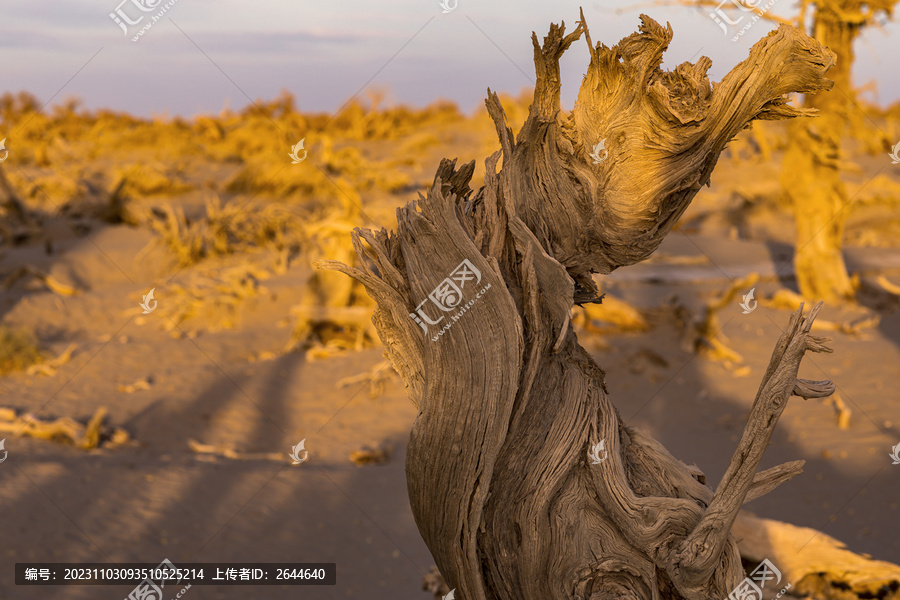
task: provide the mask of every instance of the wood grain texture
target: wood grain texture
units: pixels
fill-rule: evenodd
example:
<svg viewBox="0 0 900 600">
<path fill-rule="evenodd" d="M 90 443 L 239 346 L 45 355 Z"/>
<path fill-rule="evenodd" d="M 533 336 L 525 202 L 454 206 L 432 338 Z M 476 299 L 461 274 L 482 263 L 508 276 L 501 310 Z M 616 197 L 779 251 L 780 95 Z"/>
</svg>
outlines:
<svg viewBox="0 0 900 600">
<path fill-rule="evenodd" d="M 486 104 L 497 128 L 501 150 L 487 159 L 484 187 L 469 188 L 475 165 L 442 160 L 431 188 L 417 201 L 399 209 L 397 232 L 355 230 L 356 267 L 323 260 L 317 266 L 342 271 L 361 282 L 378 305 L 373 321 L 386 350 L 419 410 L 407 452 L 408 491 L 415 521 L 445 580 L 464 600 L 683 599 L 724 598 L 744 576 L 737 547 L 729 532 L 742 504 L 800 473 L 797 462 L 758 473 L 759 460 L 790 395 L 817 397 L 831 392 L 831 383 L 798 381 L 797 370 L 805 351 L 827 351 L 823 340 L 808 334 L 818 306 L 806 316 L 798 309 L 777 346 L 752 409 L 750 420 L 723 482 L 713 492 L 698 469 L 679 462 L 656 441 L 624 423 L 608 399 L 604 372 L 578 343 L 569 319 L 573 305 L 597 297 L 591 276 L 644 260 L 654 251 L 710 174 L 725 144 L 753 119 L 778 119 L 808 114 L 787 104 L 784 94 L 829 88 L 823 75 L 834 56 L 797 30 L 784 25 L 754 46 L 749 57 L 713 88 L 705 74 L 711 63 L 706 57 L 667 73 L 658 68 L 673 31 L 642 15 L 640 30 L 611 48 L 591 43 L 583 18 L 571 34 L 555 24 L 541 43 L 533 36 L 537 86 L 528 119 L 516 138 L 508 127 L 498 96 L 490 92 Z M 584 33 L 591 59 L 573 112 L 562 114 L 559 99 L 559 57 Z M 602 440 L 608 453 L 600 464 L 591 464 L 586 453 Z M 607 158 L 597 163 L 589 156 L 599 141 L 606 140 Z M 451 289 L 455 295 L 440 297 L 453 310 L 442 311 L 431 292 Z M 464 263 L 472 278 L 453 280 Z"/>
</svg>

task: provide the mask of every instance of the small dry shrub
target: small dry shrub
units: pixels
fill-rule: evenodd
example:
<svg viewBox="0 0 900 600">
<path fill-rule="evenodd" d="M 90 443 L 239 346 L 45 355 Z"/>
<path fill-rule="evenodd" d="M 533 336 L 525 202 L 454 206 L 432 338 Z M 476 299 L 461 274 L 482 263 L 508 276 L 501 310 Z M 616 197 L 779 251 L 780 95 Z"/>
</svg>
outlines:
<svg viewBox="0 0 900 600">
<path fill-rule="evenodd" d="M 416 109 L 401 105 L 381 109 L 386 93 L 382 91 L 368 91 L 364 100 L 354 99 L 350 102 L 335 116 L 324 116 L 325 122 L 321 122 L 323 116 L 311 123 L 316 130 L 323 129 L 325 133 L 337 138 L 345 138 L 357 141 L 370 140 L 389 140 L 408 136 L 425 127 L 460 121 L 462 117 L 455 103 L 447 101 L 438 101 L 429 105 L 423 109 Z"/>
<path fill-rule="evenodd" d="M 173 195 L 193 190 L 194 186 L 182 180 L 178 180 L 178 174 L 160 164 L 132 163 L 115 169 L 115 178 L 119 181 L 125 181 L 124 188 L 120 191 L 129 196 Z"/>
<path fill-rule="evenodd" d="M 212 332 L 235 328 L 239 323 L 243 302 L 266 291 L 260 284 L 274 272 L 283 270 L 285 265 L 281 257 L 275 257 L 274 262 L 257 261 L 242 259 L 238 265 L 218 266 L 207 269 L 202 273 L 192 273 L 186 283 L 172 285 L 167 292 L 167 301 L 163 311 L 168 318 L 164 323 L 165 330 L 185 330 L 190 335 L 202 328 Z"/>
<path fill-rule="evenodd" d="M 160 236 L 156 242 L 165 246 L 175 254 L 181 266 L 194 264 L 208 257 L 250 251 L 268 247 L 295 253 L 299 251 L 304 234 L 302 215 L 297 209 L 288 205 L 276 204 L 247 203 L 235 200 L 223 203 L 218 197 L 207 199 L 204 214 L 193 218 L 186 216 L 183 208 L 167 206 L 154 210 L 155 218 L 150 221 L 150 226 Z"/>
<path fill-rule="evenodd" d="M 30 332 L 20 329 L 14 329 L 0 324 L 0 376 L 16 371 L 20 371 L 43 360 L 43 355 L 34 336 Z"/>
</svg>

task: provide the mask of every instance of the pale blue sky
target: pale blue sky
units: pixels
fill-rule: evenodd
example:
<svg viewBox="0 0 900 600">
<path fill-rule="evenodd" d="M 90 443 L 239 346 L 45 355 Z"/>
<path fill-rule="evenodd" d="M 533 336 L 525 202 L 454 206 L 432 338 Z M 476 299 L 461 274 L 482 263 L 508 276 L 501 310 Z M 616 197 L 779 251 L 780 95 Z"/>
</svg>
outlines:
<svg viewBox="0 0 900 600">
<path fill-rule="evenodd" d="M 24 2 L 0 1 L 0 92 L 27 90 L 45 102 L 61 90 L 52 103 L 77 95 L 90 108 L 106 107 L 142 115 L 190 115 L 219 112 L 225 105 L 241 109 L 250 99 L 274 99 L 282 88 L 293 92 L 300 110 L 334 110 L 364 86 L 387 89 L 393 101 L 420 106 L 442 98 L 454 100 L 467 112 L 483 102 L 486 87 L 515 94 L 533 81 L 531 30 L 542 37 L 551 21 L 565 20 L 571 30 L 583 5 L 593 40 L 611 45 L 637 29 L 639 9 L 617 15 L 613 9 L 635 4 L 625 0 L 595 2 L 519 0 L 458 0 L 457 9 L 443 15 L 437 0 L 269 0 L 262 2 L 231 0 L 179 0 L 136 44 L 108 17 L 122 0 L 31 0 Z M 676 34 L 663 63 L 666 68 L 705 55 L 714 60 L 710 75 L 716 81 L 747 54 L 749 47 L 775 26 L 762 20 L 735 43 L 701 10 L 682 7 L 646 7 L 641 9 L 662 23 L 670 21 Z M 883 31 L 868 30 L 858 45 L 854 79 L 857 87 L 875 81 L 882 105 L 900 100 L 896 63 L 900 48 L 900 23 L 889 23 Z M 583 40 L 571 49 L 563 61 L 564 103 L 570 106 L 588 59 Z M 795 0 L 777 0 L 772 12 L 788 17 L 795 10 Z M 128 0 L 122 9 L 134 18 L 141 14 Z"/>
</svg>

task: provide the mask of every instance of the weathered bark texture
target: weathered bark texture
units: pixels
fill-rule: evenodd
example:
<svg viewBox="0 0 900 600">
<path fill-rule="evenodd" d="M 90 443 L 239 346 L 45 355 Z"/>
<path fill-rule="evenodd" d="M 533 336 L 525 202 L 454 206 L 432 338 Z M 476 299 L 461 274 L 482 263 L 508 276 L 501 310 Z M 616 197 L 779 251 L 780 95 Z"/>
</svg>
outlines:
<svg viewBox="0 0 900 600">
<path fill-rule="evenodd" d="M 790 92 L 810 92 L 831 86 L 824 76 L 834 55 L 796 29 L 784 26 L 755 45 L 749 57 L 713 88 L 707 78 L 708 57 L 666 73 L 658 68 L 673 31 L 642 15 L 640 31 L 611 48 L 591 42 L 582 20 L 571 34 L 554 24 L 542 44 L 533 36 L 537 83 L 529 116 L 515 141 L 497 96 L 489 92 L 487 106 L 499 133 L 501 151 L 486 160 L 485 185 L 475 193 L 469 186 L 475 165 L 443 160 L 428 195 L 398 211 L 398 232 L 357 230 L 353 237 L 359 268 L 328 261 L 318 265 L 342 271 L 362 282 L 378 306 L 373 320 L 386 351 L 419 409 L 407 452 L 408 491 L 415 520 L 444 578 L 462 600 L 689 599 L 724 598 L 744 576 L 737 548 L 729 532 L 742 504 L 800 473 L 800 462 L 757 473 L 760 459 L 789 396 L 824 397 L 834 391 L 830 382 L 799 381 L 796 373 L 805 351 L 827 351 L 823 340 L 808 333 L 818 306 L 807 317 L 796 311 L 775 350 L 728 471 L 715 491 L 706 486 L 703 474 L 672 457 L 658 442 L 623 422 L 607 397 L 604 372 L 578 344 L 569 319 L 574 304 L 593 301 L 597 290 L 590 276 L 644 260 L 654 251 L 710 175 L 724 145 L 753 119 L 780 119 L 809 113 L 789 106 L 783 96 Z M 591 58 L 573 113 L 560 113 L 559 57 L 584 33 Z M 596 465 L 586 457 L 601 440 L 606 445 Z"/>
<path fill-rule="evenodd" d="M 806 298 L 834 302 L 849 300 L 855 296 L 855 290 L 847 271 L 842 252 L 844 225 L 851 211 L 846 207 L 850 199 L 841 177 L 843 159 L 841 145 L 847 134 L 852 112 L 859 110 L 854 101 L 855 95 L 851 77 L 855 39 L 878 11 L 890 14 L 897 0 L 816 0 L 812 23 L 812 36 L 836 54 L 836 63 L 828 72 L 828 77 L 834 81 L 835 89 L 829 93 L 808 95 L 803 102 L 805 107 L 819 110 L 819 118 L 813 121 L 796 121 L 788 126 L 789 140 L 781 176 L 782 186 L 793 207 L 796 225 L 796 250 L 794 264 L 799 291 Z"/>
</svg>

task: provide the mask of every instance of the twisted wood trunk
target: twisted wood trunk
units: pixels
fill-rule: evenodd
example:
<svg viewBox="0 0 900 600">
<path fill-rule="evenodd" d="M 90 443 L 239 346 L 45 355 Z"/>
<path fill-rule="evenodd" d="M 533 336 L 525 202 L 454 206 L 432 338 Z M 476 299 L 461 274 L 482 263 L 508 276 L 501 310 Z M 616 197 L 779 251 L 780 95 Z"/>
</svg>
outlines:
<svg viewBox="0 0 900 600">
<path fill-rule="evenodd" d="M 851 124 L 860 118 L 851 76 L 854 59 L 854 45 L 864 28 L 874 23 L 876 15 L 891 17 L 898 0 L 816 0 L 811 25 L 811 36 L 835 53 L 836 60 L 828 75 L 837 89 L 831 93 L 809 95 L 804 100 L 804 106 L 820 111 L 821 118 L 811 122 L 794 122 L 788 127 L 789 143 L 785 156 L 781 178 L 782 186 L 793 207 L 796 225 L 796 249 L 794 264 L 799 291 L 804 297 L 832 302 L 848 301 L 855 297 L 855 288 L 847 271 L 842 252 L 844 225 L 851 211 L 848 206 L 851 200 L 841 176 L 847 165 L 841 146 Z"/>
<path fill-rule="evenodd" d="M 850 22 L 846 16 L 847 11 L 859 12 L 858 0 L 839 0 L 817 4 L 812 26 L 814 38 L 836 53 L 837 61 L 827 74 L 839 88 L 831 93 L 808 95 L 803 106 L 820 110 L 820 118 L 810 122 L 796 121 L 788 126 L 789 142 L 780 179 L 794 212 L 796 227 L 796 249 L 794 264 L 799 291 L 805 298 L 818 299 L 831 303 L 851 300 L 855 294 L 842 254 L 844 226 L 850 211 L 845 209 L 850 197 L 841 178 L 841 144 L 846 132 L 854 95 L 851 78 L 854 40 L 862 30 L 863 22 Z"/>
<path fill-rule="evenodd" d="M 703 474 L 672 457 L 658 442 L 623 422 L 607 397 L 604 372 L 578 344 L 569 320 L 573 304 L 597 301 L 592 275 L 644 260 L 654 251 L 710 175 L 723 146 L 752 119 L 778 119 L 808 114 L 787 104 L 784 94 L 829 88 L 824 75 L 834 55 L 795 29 L 783 26 L 753 47 L 750 56 L 713 89 L 705 74 L 711 63 L 707 57 L 667 73 L 658 68 L 673 31 L 642 15 L 640 30 L 612 48 L 592 44 L 583 18 L 572 33 L 554 24 L 542 44 L 533 36 L 537 82 L 528 120 L 515 140 L 496 95 L 489 92 L 487 105 L 497 129 L 502 150 L 486 160 L 485 185 L 476 192 L 469 187 L 475 165 L 443 160 L 428 195 L 398 211 L 398 232 L 355 230 L 358 269 L 328 260 L 318 265 L 346 273 L 363 283 L 378 306 L 373 320 L 386 351 L 420 411 L 412 431 L 407 456 L 408 491 L 415 520 L 446 581 L 463 600 L 644 598 L 705 600 L 726 597 L 744 575 L 730 528 L 742 504 L 800 473 L 800 461 L 758 473 L 759 461 L 789 396 L 818 397 L 831 394 L 831 383 L 797 380 L 797 370 L 805 351 L 827 351 L 823 340 L 808 334 L 818 306 L 807 316 L 795 313 L 777 346 L 728 471 L 715 491 L 706 486 Z M 559 57 L 584 33 L 591 58 L 573 113 L 560 113 Z"/>
</svg>

